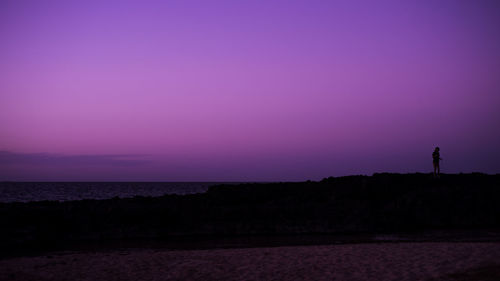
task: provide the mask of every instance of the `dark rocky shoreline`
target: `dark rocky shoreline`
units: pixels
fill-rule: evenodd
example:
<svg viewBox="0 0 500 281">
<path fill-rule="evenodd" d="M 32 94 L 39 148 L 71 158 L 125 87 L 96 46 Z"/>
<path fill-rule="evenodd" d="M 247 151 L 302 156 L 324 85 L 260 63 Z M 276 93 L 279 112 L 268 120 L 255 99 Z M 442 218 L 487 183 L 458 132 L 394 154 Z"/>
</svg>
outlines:
<svg viewBox="0 0 500 281">
<path fill-rule="evenodd" d="M 375 242 L 384 233 L 396 233 L 398 237 L 410 237 L 415 242 L 426 233 L 431 241 L 433 233 L 440 233 L 442 238 L 498 240 L 500 229 L 500 175 L 470 174 L 446 174 L 435 180 L 430 174 L 383 174 L 370 176 L 352 176 L 326 179 L 316 182 L 222 185 L 212 186 L 206 193 L 186 195 L 167 195 L 160 197 L 139 197 L 119 199 L 69 201 L 65 202 L 49 201 L 22 203 L 0 203 L 0 220 L 2 227 L 0 234 L 0 250 L 5 254 L 69 249 L 78 245 L 101 245 L 106 244 L 129 245 L 137 241 L 145 245 L 165 245 L 169 247 L 180 245 L 220 246 L 311 244 L 345 242 Z"/>
</svg>

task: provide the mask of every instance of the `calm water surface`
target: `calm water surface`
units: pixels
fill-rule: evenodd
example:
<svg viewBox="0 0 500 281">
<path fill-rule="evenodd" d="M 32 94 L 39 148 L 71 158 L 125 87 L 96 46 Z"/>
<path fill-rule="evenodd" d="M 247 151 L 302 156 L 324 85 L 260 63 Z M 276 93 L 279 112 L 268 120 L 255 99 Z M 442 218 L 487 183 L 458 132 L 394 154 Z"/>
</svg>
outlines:
<svg viewBox="0 0 500 281">
<path fill-rule="evenodd" d="M 208 182 L 0 182 L 0 202 L 21 202 L 51 200 L 63 201 L 89 199 L 107 199 L 116 197 L 124 198 L 138 196 L 161 196 L 167 194 L 180 194 L 180 195 L 206 192 L 209 186 L 216 185 L 222 183 Z"/>
</svg>

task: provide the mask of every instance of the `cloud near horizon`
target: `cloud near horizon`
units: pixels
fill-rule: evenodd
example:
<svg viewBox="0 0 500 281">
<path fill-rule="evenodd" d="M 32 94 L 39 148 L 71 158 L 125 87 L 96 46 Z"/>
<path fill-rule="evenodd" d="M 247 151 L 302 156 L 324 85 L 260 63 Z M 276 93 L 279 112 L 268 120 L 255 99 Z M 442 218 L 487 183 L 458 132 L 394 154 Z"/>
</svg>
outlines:
<svg viewBox="0 0 500 281">
<path fill-rule="evenodd" d="M 7 151 L 0 151 L 0 165 L 51 165 L 86 166 L 84 165 L 93 166 L 137 166 L 149 162 L 146 158 L 147 155 L 122 154 L 114 155 L 72 155 L 49 153 L 18 153 Z"/>
</svg>

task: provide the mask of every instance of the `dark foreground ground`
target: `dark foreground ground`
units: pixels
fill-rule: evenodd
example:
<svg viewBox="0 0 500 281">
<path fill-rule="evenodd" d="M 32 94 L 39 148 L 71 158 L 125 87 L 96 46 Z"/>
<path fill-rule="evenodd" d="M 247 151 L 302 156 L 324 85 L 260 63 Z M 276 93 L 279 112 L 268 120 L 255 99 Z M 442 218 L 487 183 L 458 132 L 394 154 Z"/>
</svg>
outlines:
<svg viewBox="0 0 500 281">
<path fill-rule="evenodd" d="M 500 175 L 468 174 L 442 175 L 441 179 L 434 179 L 428 174 L 376 174 L 372 176 L 354 176 L 326 179 L 316 182 L 226 185 L 212 186 L 207 193 L 188 195 L 168 195 L 160 197 L 138 197 L 125 199 L 89 200 L 62 202 L 47 201 L 24 203 L 0 203 L 0 256 L 8 257 L 53 251 L 81 249 L 135 247 L 162 247 L 180 249 L 189 249 L 278 246 L 289 245 L 313 245 L 389 241 L 481 241 L 500 242 Z"/>
<path fill-rule="evenodd" d="M 251 281 L 274 280 L 297 280 L 388 281 L 438 281 L 500 281 L 500 243 L 440 242 L 409 243 L 378 243 L 250 248 L 215 249 L 207 250 L 133 249 L 123 249 L 111 251 L 81 252 L 61 252 L 35 256 L 0 259 L 0 280 L 17 281 L 91 281 L 180 280 L 220 281 L 225 280 Z"/>
</svg>

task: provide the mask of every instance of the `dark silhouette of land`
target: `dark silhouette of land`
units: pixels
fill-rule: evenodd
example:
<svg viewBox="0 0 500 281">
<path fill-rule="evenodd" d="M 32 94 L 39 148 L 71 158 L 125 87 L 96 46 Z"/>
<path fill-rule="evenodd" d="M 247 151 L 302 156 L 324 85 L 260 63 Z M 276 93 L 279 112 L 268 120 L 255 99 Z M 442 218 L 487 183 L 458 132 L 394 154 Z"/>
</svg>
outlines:
<svg viewBox="0 0 500 281">
<path fill-rule="evenodd" d="M 441 174 L 440 179 L 434 179 L 432 174 L 382 174 L 364 176 L 330 177 L 317 182 L 291 182 L 260 184 L 220 185 L 210 187 L 207 193 L 187 195 L 167 195 L 160 197 L 138 197 L 122 199 L 68 201 L 64 202 L 48 201 L 21 203 L 0 203 L 0 250 L 4 255 L 41 250 L 65 249 L 88 243 L 103 246 L 138 241 L 163 241 L 171 246 L 186 245 L 208 245 L 201 241 L 226 239 L 240 246 L 276 244 L 297 244 L 332 243 L 336 241 L 368 241 L 364 238 L 383 233 L 404 233 L 415 240 L 423 233 L 461 233 L 466 236 L 470 233 L 500 233 L 500 175 L 472 174 Z"/>
</svg>

